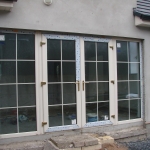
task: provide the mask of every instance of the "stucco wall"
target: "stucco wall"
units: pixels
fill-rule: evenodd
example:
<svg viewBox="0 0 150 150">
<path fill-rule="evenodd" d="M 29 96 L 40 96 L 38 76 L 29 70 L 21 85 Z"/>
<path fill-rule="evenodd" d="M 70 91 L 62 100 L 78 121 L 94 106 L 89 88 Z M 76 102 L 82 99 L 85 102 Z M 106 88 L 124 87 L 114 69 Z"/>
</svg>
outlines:
<svg viewBox="0 0 150 150">
<path fill-rule="evenodd" d="M 0 28 L 13 28 L 22 29 L 37 30 L 52 31 L 61 32 L 76 33 L 97 35 L 101 35 L 123 37 L 136 38 L 140 39 L 144 39 L 144 47 L 143 51 L 144 59 L 144 73 L 145 87 L 146 109 L 146 121 L 150 123 L 150 108 L 149 110 L 150 102 L 150 71 L 149 67 L 150 61 L 150 50 L 149 46 L 150 40 L 150 28 L 143 28 L 135 27 L 134 23 L 133 8 L 136 7 L 136 0 L 53 0 L 52 5 L 48 6 L 44 5 L 43 0 L 18 0 L 18 2 L 14 3 L 14 6 L 11 12 L 0 12 Z"/>
</svg>

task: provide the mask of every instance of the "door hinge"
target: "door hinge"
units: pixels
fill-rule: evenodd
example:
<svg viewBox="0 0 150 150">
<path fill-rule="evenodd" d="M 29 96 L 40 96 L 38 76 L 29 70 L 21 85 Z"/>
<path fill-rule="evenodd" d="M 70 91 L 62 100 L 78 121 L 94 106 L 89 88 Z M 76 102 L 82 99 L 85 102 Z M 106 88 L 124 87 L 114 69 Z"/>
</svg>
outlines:
<svg viewBox="0 0 150 150">
<path fill-rule="evenodd" d="M 111 46 L 110 47 L 113 51 L 113 46 Z"/>
<path fill-rule="evenodd" d="M 42 46 L 46 44 L 46 43 L 41 41 L 40 44 L 40 46 Z"/>
<path fill-rule="evenodd" d="M 111 115 L 112 118 L 115 118 L 115 115 Z"/>
<path fill-rule="evenodd" d="M 42 122 L 42 126 L 47 125 L 47 122 Z"/>
<path fill-rule="evenodd" d="M 41 82 L 41 86 L 45 85 L 47 83 L 45 82 Z"/>
<path fill-rule="evenodd" d="M 112 81 L 110 82 L 114 84 L 116 82 L 114 80 L 110 80 Z"/>
</svg>

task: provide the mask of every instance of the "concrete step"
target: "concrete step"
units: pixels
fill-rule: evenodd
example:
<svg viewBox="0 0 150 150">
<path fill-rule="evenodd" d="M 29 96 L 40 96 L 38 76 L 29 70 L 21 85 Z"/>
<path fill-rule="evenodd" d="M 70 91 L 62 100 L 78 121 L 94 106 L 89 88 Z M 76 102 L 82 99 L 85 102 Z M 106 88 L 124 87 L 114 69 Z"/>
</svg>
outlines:
<svg viewBox="0 0 150 150">
<path fill-rule="evenodd" d="M 138 128 L 132 127 L 134 128 L 126 129 L 114 132 L 105 132 L 105 134 L 112 137 L 117 141 L 122 142 L 126 142 L 135 141 L 142 140 L 147 138 L 147 130 L 145 128 L 139 127 L 141 128 L 137 127 Z"/>
</svg>

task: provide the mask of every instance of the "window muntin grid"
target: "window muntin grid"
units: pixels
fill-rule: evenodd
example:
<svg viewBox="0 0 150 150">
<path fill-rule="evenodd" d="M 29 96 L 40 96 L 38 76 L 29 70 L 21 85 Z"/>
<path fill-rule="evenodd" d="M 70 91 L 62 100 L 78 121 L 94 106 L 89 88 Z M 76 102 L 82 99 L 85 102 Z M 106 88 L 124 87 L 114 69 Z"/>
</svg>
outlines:
<svg viewBox="0 0 150 150">
<path fill-rule="evenodd" d="M 0 35 L 4 36 L 4 40 L 0 42 L 0 89 L 1 87 L 0 96 L 0 134 L 4 134 L 15 133 L 35 131 L 37 130 L 36 119 L 36 108 L 35 85 L 35 36 L 32 34 L 26 34 L 4 33 L 0 33 Z"/>
<path fill-rule="evenodd" d="M 73 120 L 76 120 L 75 122 L 76 125 L 77 123 L 77 113 L 76 108 L 77 110 L 76 103 L 76 83 L 75 85 L 76 79 L 76 45 L 75 47 L 76 40 L 48 39 L 47 42 L 47 55 L 48 75 L 48 103 L 49 113 L 48 111 L 49 117 L 49 127 L 71 125 Z"/>
<path fill-rule="evenodd" d="M 117 50 L 117 68 L 118 88 L 118 120 L 120 121 L 124 120 L 128 120 L 132 119 L 141 118 L 141 87 L 140 68 L 140 56 L 139 43 L 137 42 L 119 41 L 118 40 L 116 44 Z"/>
<path fill-rule="evenodd" d="M 106 120 L 109 120 L 109 75 L 108 50 L 108 43 L 102 42 L 96 42 L 86 41 L 85 43 L 84 41 L 85 61 L 85 87 L 86 107 L 86 122 L 94 122 Z"/>
</svg>

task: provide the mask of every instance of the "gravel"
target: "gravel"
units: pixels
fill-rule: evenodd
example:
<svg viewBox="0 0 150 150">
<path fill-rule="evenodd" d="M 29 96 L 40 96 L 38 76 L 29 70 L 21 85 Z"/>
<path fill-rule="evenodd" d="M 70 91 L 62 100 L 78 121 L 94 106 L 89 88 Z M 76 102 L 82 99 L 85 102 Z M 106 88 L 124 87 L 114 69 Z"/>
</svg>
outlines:
<svg viewBox="0 0 150 150">
<path fill-rule="evenodd" d="M 150 139 L 147 139 L 142 141 L 132 142 L 124 143 L 124 146 L 125 144 L 128 148 L 128 150 L 150 150 Z"/>
</svg>

